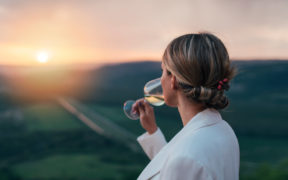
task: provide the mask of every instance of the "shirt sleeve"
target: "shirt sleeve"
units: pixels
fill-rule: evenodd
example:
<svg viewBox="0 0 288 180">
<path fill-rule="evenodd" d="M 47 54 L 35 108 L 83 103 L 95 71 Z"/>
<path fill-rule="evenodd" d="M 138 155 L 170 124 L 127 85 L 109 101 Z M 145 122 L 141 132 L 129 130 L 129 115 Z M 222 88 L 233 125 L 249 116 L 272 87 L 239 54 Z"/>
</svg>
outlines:
<svg viewBox="0 0 288 180">
<path fill-rule="evenodd" d="M 156 132 L 155 132 L 152 134 L 150 134 L 147 132 L 143 134 L 137 138 L 138 143 L 139 143 L 146 154 L 149 158 L 149 159 L 153 159 L 158 152 L 167 144 L 167 142 L 160 128 L 157 128 Z"/>
<path fill-rule="evenodd" d="M 163 168 L 160 172 L 160 180 L 212 180 L 212 178 L 205 167 L 199 163 L 194 160 L 190 158 L 180 157 L 182 158 L 173 158 L 172 160 L 168 160 L 165 164 Z"/>
</svg>

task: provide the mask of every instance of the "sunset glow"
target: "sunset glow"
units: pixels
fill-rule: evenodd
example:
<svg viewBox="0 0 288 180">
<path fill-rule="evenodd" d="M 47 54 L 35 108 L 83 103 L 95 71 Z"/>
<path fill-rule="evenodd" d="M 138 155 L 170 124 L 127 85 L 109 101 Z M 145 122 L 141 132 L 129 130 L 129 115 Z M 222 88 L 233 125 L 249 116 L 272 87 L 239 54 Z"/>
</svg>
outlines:
<svg viewBox="0 0 288 180">
<path fill-rule="evenodd" d="M 211 32 L 220 38 L 226 46 L 232 59 L 246 60 L 257 59 L 287 59 L 288 38 L 287 34 L 288 28 L 287 23 L 288 13 L 285 9 L 288 5 L 288 1 L 281 0 L 277 3 L 266 1 L 224 1 L 216 2 L 212 0 L 199 1 L 193 0 L 167 1 L 164 9 L 163 2 L 149 0 L 141 2 L 135 1 L 66 1 L 2 0 L 0 4 L 0 25 L 1 29 L 0 40 L 0 64 L 17 65 L 54 65 L 107 63 L 148 60 L 160 61 L 164 50 L 171 40 L 186 33 L 197 33 L 203 31 Z M 48 48 L 46 51 L 38 48 Z M 148 10 L 149 14 L 143 16 Z M 53 58 L 50 53 L 53 53 Z"/>
<path fill-rule="evenodd" d="M 41 51 L 37 53 L 37 61 L 40 63 L 47 63 L 47 62 L 49 58 L 49 56 L 47 52 L 45 51 Z"/>
</svg>

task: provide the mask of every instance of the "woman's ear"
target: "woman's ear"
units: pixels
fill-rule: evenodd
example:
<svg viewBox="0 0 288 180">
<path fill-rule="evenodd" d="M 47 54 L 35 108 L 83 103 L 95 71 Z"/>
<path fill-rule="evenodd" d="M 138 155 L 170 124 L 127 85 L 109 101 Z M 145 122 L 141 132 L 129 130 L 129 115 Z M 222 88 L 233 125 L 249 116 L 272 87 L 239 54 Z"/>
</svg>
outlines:
<svg viewBox="0 0 288 180">
<path fill-rule="evenodd" d="M 171 82 L 171 87 L 173 90 L 177 90 L 178 88 L 178 83 L 176 78 L 172 73 Z"/>
</svg>

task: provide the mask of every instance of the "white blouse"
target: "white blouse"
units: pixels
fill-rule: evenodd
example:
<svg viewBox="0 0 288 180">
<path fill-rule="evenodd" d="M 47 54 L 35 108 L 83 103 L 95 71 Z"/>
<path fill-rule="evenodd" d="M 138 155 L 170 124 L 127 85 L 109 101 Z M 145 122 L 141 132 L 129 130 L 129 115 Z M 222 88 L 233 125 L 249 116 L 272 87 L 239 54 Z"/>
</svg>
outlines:
<svg viewBox="0 0 288 180">
<path fill-rule="evenodd" d="M 166 180 L 211 180 L 239 180 L 239 161 L 240 157 L 239 146 L 236 135 L 228 123 L 222 119 L 221 114 L 216 110 L 212 108 L 207 108 L 194 116 L 172 139 L 169 143 L 167 143 L 163 134 L 159 128 L 154 134 L 150 135 L 146 132 L 137 139 L 144 151 L 152 161 L 148 164 L 137 179 L 140 180 L 155 179 Z"/>
</svg>

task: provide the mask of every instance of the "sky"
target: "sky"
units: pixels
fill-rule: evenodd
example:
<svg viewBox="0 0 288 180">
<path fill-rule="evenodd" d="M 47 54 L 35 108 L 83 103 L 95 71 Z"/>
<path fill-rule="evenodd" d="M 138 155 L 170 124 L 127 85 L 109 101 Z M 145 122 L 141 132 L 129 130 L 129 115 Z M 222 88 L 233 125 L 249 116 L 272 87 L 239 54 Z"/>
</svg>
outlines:
<svg viewBox="0 0 288 180">
<path fill-rule="evenodd" d="M 219 37 L 225 44 L 229 52 L 231 59 L 249 60 L 254 59 L 288 59 L 288 0 L 176 0 L 66 0 L 0 0 L 0 64 L 16 65 L 59 64 L 90 64 L 144 60 L 161 60 L 163 51 L 170 41 L 179 36 L 188 33 L 196 33 L 202 31 L 208 31 Z M 46 59 L 39 59 L 39 53 L 46 54 Z"/>
</svg>

